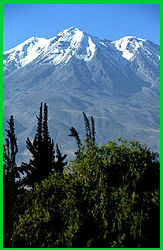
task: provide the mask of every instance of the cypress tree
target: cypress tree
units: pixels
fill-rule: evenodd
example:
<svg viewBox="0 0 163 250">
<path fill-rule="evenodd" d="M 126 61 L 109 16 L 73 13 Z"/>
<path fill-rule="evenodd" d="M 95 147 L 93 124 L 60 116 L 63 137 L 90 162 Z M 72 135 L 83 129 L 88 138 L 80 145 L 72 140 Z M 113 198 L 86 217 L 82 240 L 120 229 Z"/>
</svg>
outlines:
<svg viewBox="0 0 163 250">
<path fill-rule="evenodd" d="M 95 141 L 95 124 L 93 116 L 91 116 L 91 138 L 94 143 Z"/>
<path fill-rule="evenodd" d="M 85 139 L 87 143 L 91 142 L 91 141 L 95 143 L 95 124 L 93 116 L 91 116 L 91 127 L 90 124 L 89 120 L 84 112 L 83 111 L 84 122 L 86 134 L 85 135 Z M 82 144 L 80 138 L 79 139 L 79 134 L 74 127 L 71 127 L 70 130 L 71 133 L 68 135 L 73 137 L 75 138 L 78 149 L 75 153 L 77 155 L 77 159 L 80 156 L 81 152 L 81 148 Z"/>
<path fill-rule="evenodd" d="M 85 113 L 83 112 L 84 121 L 86 133 L 86 140 L 88 143 L 91 139 L 91 133 L 90 124 L 88 119 Z"/>
<path fill-rule="evenodd" d="M 14 207 L 16 203 L 18 192 L 19 182 L 15 180 L 17 179 L 15 178 L 19 178 L 19 173 L 18 169 L 16 165 L 16 155 L 18 151 L 17 141 L 15 133 L 14 123 L 14 119 L 12 115 L 11 116 L 8 122 L 9 128 L 10 129 L 6 129 L 7 134 L 7 138 L 5 139 L 5 143 L 3 146 L 3 225 L 4 243 L 4 247 L 10 247 L 10 244 L 13 227 L 14 209 Z"/>
<path fill-rule="evenodd" d="M 55 158 L 54 143 L 52 139 L 50 138 L 48 128 L 48 109 L 46 103 L 44 105 L 44 116 L 43 118 L 42 111 L 42 104 L 41 102 L 40 109 L 40 113 L 38 117 L 37 118 L 38 122 L 37 123 L 37 129 L 33 142 L 28 138 L 27 138 L 26 142 L 26 146 L 32 155 L 32 160 L 31 158 L 28 164 L 24 163 L 22 163 L 22 169 L 24 169 L 27 174 L 23 181 L 24 185 L 34 186 L 34 183 L 39 182 L 48 177 L 48 176 L 51 172 L 55 170 Z"/>
<path fill-rule="evenodd" d="M 44 162 L 47 166 L 47 168 L 43 168 L 43 176 L 48 176 L 49 173 L 53 170 L 54 170 L 54 165 L 55 165 L 54 161 L 55 157 L 54 155 L 55 153 L 54 148 L 54 144 L 53 140 L 49 137 L 48 122 L 48 108 L 45 102 L 44 107 L 44 111 L 43 128 L 42 134 L 43 152 L 43 157 L 42 157 Z"/>
<path fill-rule="evenodd" d="M 81 141 L 79 137 L 79 134 L 74 127 L 71 127 L 70 130 L 71 133 L 68 135 L 74 137 L 75 138 L 78 149 L 78 151 L 74 153 L 78 156 L 80 154 L 80 150 L 82 145 Z"/>
<path fill-rule="evenodd" d="M 66 159 L 67 155 L 68 154 L 66 154 L 62 156 L 62 154 L 59 148 L 58 144 L 56 144 L 56 157 L 57 159 L 56 166 L 55 170 L 60 173 L 63 174 L 63 173 L 64 168 L 67 164 L 68 163 L 63 161 Z"/>
<path fill-rule="evenodd" d="M 3 146 L 6 147 L 7 147 L 7 154 L 4 155 L 5 160 L 6 160 L 11 167 L 11 171 L 15 170 L 14 169 L 16 159 L 16 155 L 18 151 L 17 142 L 15 134 L 14 121 L 13 115 L 12 114 L 9 121 L 7 121 L 7 122 L 9 126 L 9 129 L 6 129 L 7 135 L 6 145 Z"/>
</svg>

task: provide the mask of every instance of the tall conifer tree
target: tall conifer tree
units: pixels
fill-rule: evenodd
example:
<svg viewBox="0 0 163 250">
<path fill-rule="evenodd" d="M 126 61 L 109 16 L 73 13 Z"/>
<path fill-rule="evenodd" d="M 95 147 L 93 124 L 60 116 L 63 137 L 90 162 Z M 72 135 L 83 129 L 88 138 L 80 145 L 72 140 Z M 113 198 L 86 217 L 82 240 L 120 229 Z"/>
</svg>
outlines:
<svg viewBox="0 0 163 250">
<path fill-rule="evenodd" d="M 18 169 L 16 165 L 16 155 L 18 151 L 17 141 L 15 133 L 14 123 L 14 119 L 12 115 L 11 116 L 8 122 L 9 127 L 10 128 L 6 129 L 7 134 L 7 138 L 5 139 L 5 143 L 3 146 L 3 227 L 4 243 L 4 247 L 10 247 L 10 243 L 13 227 L 14 209 L 17 199 L 19 183 L 16 180 L 16 178 L 19 178 L 19 173 Z"/>
<path fill-rule="evenodd" d="M 74 153 L 78 156 L 80 155 L 80 151 L 82 144 L 80 139 L 79 134 L 74 127 L 71 127 L 70 132 L 72 132 L 68 135 L 74 137 L 75 138 L 78 149 L 77 152 Z"/>
<path fill-rule="evenodd" d="M 88 143 L 91 139 L 91 133 L 90 124 L 88 119 L 84 111 L 83 113 L 84 121 L 86 133 L 86 140 Z"/>
<path fill-rule="evenodd" d="M 58 144 L 56 144 L 56 157 L 57 159 L 56 166 L 55 170 L 60 173 L 62 174 L 65 166 L 67 165 L 67 162 L 64 162 L 65 158 L 66 160 L 67 154 L 63 155 L 62 154 L 59 148 Z"/>
<path fill-rule="evenodd" d="M 91 116 L 91 138 L 94 143 L 95 141 L 95 124 L 93 116 Z"/>
<path fill-rule="evenodd" d="M 46 103 L 44 105 L 44 116 L 43 118 L 42 111 L 42 104 L 41 102 L 40 109 L 40 113 L 38 117 L 37 118 L 38 122 L 37 123 L 37 130 L 33 142 L 28 138 L 27 137 L 26 146 L 28 150 L 29 150 L 32 155 L 32 158 L 28 164 L 22 162 L 22 166 L 27 173 L 27 175 L 24 179 L 24 184 L 26 185 L 33 186 L 35 182 L 39 182 L 48 177 L 49 174 L 55 170 L 55 157 L 54 144 L 49 135 L 48 126 L 48 109 Z"/>
</svg>

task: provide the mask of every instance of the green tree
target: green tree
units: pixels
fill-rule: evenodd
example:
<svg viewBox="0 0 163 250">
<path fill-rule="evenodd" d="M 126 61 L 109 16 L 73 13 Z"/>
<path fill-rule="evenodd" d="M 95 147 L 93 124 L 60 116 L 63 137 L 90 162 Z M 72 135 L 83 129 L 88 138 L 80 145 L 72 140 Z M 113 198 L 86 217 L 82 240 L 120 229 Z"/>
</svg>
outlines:
<svg viewBox="0 0 163 250">
<path fill-rule="evenodd" d="M 85 130 L 85 141 L 87 144 L 91 142 L 95 143 L 95 124 L 94 119 L 91 115 L 91 124 L 90 126 L 90 122 L 86 114 L 85 113 L 84 111 L 83 113 L 84 122 Z M 79 136 L 79 134 L 75 128 L 73 127 L 71 127 L 70 130 L 71 133 L 68 135 L 74 137 L 76 141 L 76 144 L 78 149 L 75 153 L 78 159 L 79 156 L 80 158 L 81 152 L 82 145 L 83 145 Z"/>
<path fill-rule="evenodd" d="M 65 160 L 67 156 L 67 154 L 63 155 L 62 154 L 59 148 L 58 144 L 56 144 L 56 157 L 57 159 L 55 168 L 56 172 L 58 172 L 63 174 L 64 168 L 67 164 L 67 162 L 65 162 Z"/>
<path fill-rule="evenodd" d="M 65 182 L 63 176 L 60 172 L 55 172 L 46 179 L 42 181 L 41 184 L 35 184 L 34 190 L 28 191 L 28 202 L 26 202 L 26 210 L 23 214 L 19 215 L 18 221 L 16 221 L 12 238 L 12 247 L 42 247 L 40 248 L 49 247 L 62 247 L 65 245 L 63 237 L 64 219 L 61 204 L 64 198 L 65 194 L 64 190 Z"/>
<path fill-rule="evenodd" d="M 91 138 L 94 143 L 95 141 L 95 122 L 93 116 L 91 116 Z"/>
<path fill-rule="evenodd" d="M 87 143 L 91 141 L 95 142 L 95 124 L 93 116 L 91 116 L 91 124 L 90 126 L 90 122 L 86 114 L 84 113 L 86 112 L 83 112 L 83 116 L 84 120 L 85 130 L 86 134 L 85 135 L 85 139 L 87 142 Z"/>
<path fill-rule="evenodd" d="M 7 134 L 7 138 L 5 139 L 5 143 L 3 146 L 3 227 L 4 243 L 4 247 L 9 247 L 10 245 L 10 240 L 12 233 L 13 228 L 14 212 L 14 207 L 17 201 L 19 183 L 16 179 L 20 177 L 19 172 L 16 163 L 16 155 L 18 151 L 16 135 L 15 136 L 14 119 L 12 115 L 11 116 L 8 122 L 7 122 L 9 127 L 10 128 L 6 129 Z"/>
<path fill-rule="evenodd" d="M 37 129 L 33 142 L 28 138 L 27 137 L 26 146 L 28 150 L 29 150 L 32 155 L 32 159 L 30 159 L 29 163 L 22 163 L 22 169 L 26 172 L 26 176 L 24 179 L 24 185 L 34 186 L 34 182 L 39 182 L 48 177 L 49 174 L 55 170 L 55 158 L 54 143 L 52 139 L 50 138 L 48 128 L 48 109 L 46 103 L 44 105 L 44 116 L 43 118 L 42 111 L 42 104 L 41 102 L 40 109 L 40 113 L 38 117 L 37 118 L 38 122 L 37 123 Z"/>
<path fill-rule="evenodd" d="M 68 135 L 74 137 L 76 141 L 76 143 L 78 150 L 74 153 L 78 156 L 77 157 L 79 156 L 81 152 L 81 148 L 82 144 L 80 139 L 79 134 L 74 127 L 71 127 L 70 130 L 71 133 Z"/>
<path fill-rule="evenodd" d="M 119 138 L 119 142 L 109 141 L 107 145 L 97 146 L 93 141 L 82 146 L 80 158 L 74 160 L 65 171 L 63 175 L 59 173 L 54 173 L 31 193 L 31 198 L 32 204 L 19 219 L 15 224 L 13 239 L 13 246 L 17 247 L 20 241 L 26 247 L 135 247 L 159 247 L 159 177 L 160 165 L 156 154 L 151 151 L 148 147 L 135 141 L 128 142 Z"/>
<path fill-rule="evenodd" d="M 88 143 L 91 139 L 91 130 L 89 121 L 84 111 L 83 113 L 85 128 L 86 134 L 85 138 L 86 136 L 86 140 Z"/>
</svg>

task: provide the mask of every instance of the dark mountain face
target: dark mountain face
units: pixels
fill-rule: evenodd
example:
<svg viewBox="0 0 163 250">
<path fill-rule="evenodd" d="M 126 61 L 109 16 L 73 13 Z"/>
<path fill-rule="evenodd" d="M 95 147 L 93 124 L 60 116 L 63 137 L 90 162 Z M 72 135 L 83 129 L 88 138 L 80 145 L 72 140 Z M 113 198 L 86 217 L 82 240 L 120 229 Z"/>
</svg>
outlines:
<svg viewBox="0 0 163 250">
<path fill-rule="evenodd" d="M 136 139 L 151 146 L 153 150 L 159 151 L 159 99 L 160 89 L 159 80 L 160 76 L 159 67 L 160 60 L 159 53 L 159 46 L 149 41 L 132 37 L 125 37 L 117 41 L 111 42 L 107 40 L 101 40 L 96 37 L 91 36 L 75 28 L 71 28 L 60 33 L 55 37 L 49 40 L 42 38 L 32 38 L 12 49 L 4 53 L 4 126 L 11 113 L 15 117 L 18 142 L 20 146 L 20 159 L 26 158 L 25 141 L 27 136 L 32 138 L 35 131 L 36 121 L 36 115 L 39 111 L 40 102 L 46 102 L 49 107 L 49 127 L 51 135 L 60 145 L 63 150 L 68 153 L 73 152 L 75 146 L 72 138 L 68 137 L 70 127 L 74 126 L 80 133 L 83 137 L 84 127 L 82 119 L 82 111 L 86 112 L 88 116 L 93 115 L 95 119 L 97 142 L 102 143 L 119 136 Z"/>
</svg>

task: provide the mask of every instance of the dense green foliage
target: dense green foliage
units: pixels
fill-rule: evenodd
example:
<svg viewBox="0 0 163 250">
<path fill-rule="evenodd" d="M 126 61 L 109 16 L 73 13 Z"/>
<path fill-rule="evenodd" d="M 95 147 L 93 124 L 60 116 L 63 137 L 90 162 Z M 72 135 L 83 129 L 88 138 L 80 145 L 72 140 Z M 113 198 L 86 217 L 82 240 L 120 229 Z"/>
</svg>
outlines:
<svg viewBox="0 0 163 250">
<path fill-rule="evenodd" d="M 101 146 L 97 146 L 92 142 L 87 143 L 82 148 L 82 154 L 70 164 L 68 169 L 64 171 L 64 174 L 54 173 L 40 185 L 36 185 L 34 192 L 28 191 L 30 193 L 28 202 L 32 205 L 20 217 L 15 224 L 14 232 L 12 241 L 14 247 L 120 247 L 159 247 L 159 163 L 157 160 L 157 155 L 151 152 L 147 147 L 142 145 L 135 141 L 131 141 L 128 145 L 126 140 L 119 139 L 119 143 L 110 140 L 107 145 Z"/>
<path fill-rule="evenodd" d="M 38 119 L 36 135 L 33 142 L 27 139 L 27 148 L 32 152 L 32 158 L 28 164 L 23 164 L 19 167 L 16 166 L 15 158 L 18 149 L 17 148 L 13 117 L 9 120 L 9 130 L 7 130 L 7 138 L 4 147 L 4 206 L 5 210 L 4 215 L 4 247 L 33 247 L 37 248 L 66 247 L 89 247 L 93 248 L 102 247 L 106 248 L 129 247 L 159 247 L 160 236 L 160 204 L 159 200 L 160 194 L 160 165 L 157 154 L 152 152 L 148 147 L 134 140 L 129 142 L 121 138 L 117 141 L 110 141 L 105 145 L 98 146 L 95 142 L 95 126 L 93 117 L 91 117 L 91 123 L 83 111 L 85 130 L 85 138 L 84 143 L 81 142 L 78 132 L 72 126 L 70 136 L 75 138 L 77 146 L 76 158 L 66 166 L 67 162 L 65 162 L 67 155 L 62 155 L 57 143 L 56 146 L 56 155 L 57 161 L 53 161 L 55 157 L 54 152 L 53 143 L 49 136 L 47 120 L 47 106 L 44 104 L 44 119 L 42 115 L 42 103 Z M 26 170 L 27 176 L 17 182 L 16 180 L 22 172 Z M 24 187 L 24 180 L 28 180 L 27 184 L 31 186 L 30 190 Z"/>
</svg>

